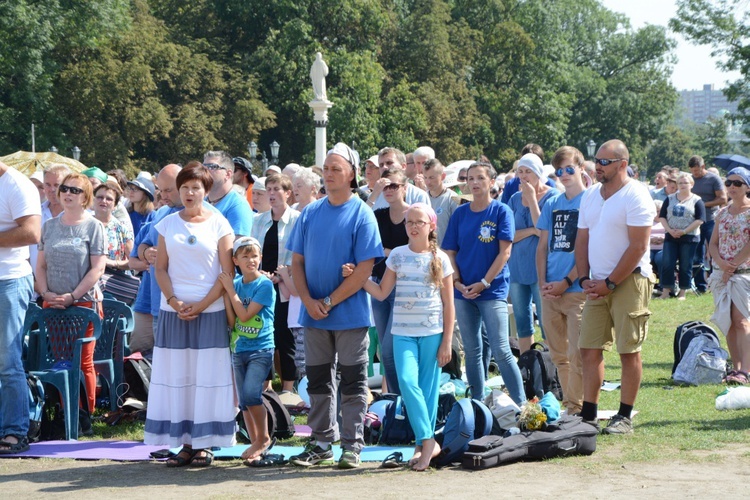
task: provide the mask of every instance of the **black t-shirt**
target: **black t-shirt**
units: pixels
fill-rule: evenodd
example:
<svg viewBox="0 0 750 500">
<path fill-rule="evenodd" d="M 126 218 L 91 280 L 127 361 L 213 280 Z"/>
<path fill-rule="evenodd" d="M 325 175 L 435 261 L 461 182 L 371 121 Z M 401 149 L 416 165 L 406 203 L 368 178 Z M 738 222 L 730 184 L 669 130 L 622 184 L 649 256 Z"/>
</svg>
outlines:
<svg viewBox="0 0 750 500">
<path fill-rule="evenodd" d="M 266 233 L 263 245 L 263 254 L 261 267 L 263 271 L 272 273 L 278 268 L 278 221 L 273 220 L 271 226 Z"/>
<path fill-rule="evenodd" d="M 391 249 L 408 244 L 408 238 L 405 227 L 405 219 L 398 224 L 394 224 L 390 219 L 389 208 L 384 208 L 373 211 L 377 221 L 380 235 L 384 249 Z M 385 259 L 380 260 L 373 268 L 372 276 L 381 279 L 385 272 L 386 268 Z"/>
</svg>

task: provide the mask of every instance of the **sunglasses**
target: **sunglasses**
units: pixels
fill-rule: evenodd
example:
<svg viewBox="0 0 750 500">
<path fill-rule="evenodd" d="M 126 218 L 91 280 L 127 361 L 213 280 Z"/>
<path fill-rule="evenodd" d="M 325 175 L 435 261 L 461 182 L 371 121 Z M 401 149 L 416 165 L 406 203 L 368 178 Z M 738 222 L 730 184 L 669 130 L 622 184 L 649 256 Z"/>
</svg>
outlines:
<svg viewBox="0 0 750 500">
<path fill-rule="evenodd" d="M 561 178 L 563 174 L 566 173 L 569 175 L 574 175 L 575 173 L 575 169 L 571 166 L 567 166 L 563 168 L 561 168 L 556 170 L 556 176 Z"/>
<path fill-rule="evenodd" d="M 219 165 L 215 163 L 207 163 L 203 164 L 203 166 L 210 170 L 215 170 L 222 169 L 226 170 L 226 168 Z"/>
<path fill-rule="evenodd" d="M 392 190 L 396 190 L 404 184 L 395 183 L 391 183 L 383 187 L 383 191 Z"/>
<path fill-rule="evenodd" d="M 602 166 L 607 166 L 614 162 L 616 162 L 626 160 L 625 158 L 605 159 L 599 158 L 595 158 L 595 163 L 596 163 Z"/>
<path fill-rule="evenodd" d="M 468 178 L 466 177 L 468 176 L 460 176 L 456 179 L 460 182 L 466 182 Z"/>
<path fill-rule="evenodd" d="M 62 183 L 59 187 L 60 192 L 62 193 L 66 193 L 70 192 L 71 194 L 76 195 L 83 194 L 84 190 L 80 188 L 68 186 L 63 184 Z"/>
<path fill-rule="evenodd" d="M 733 186 L 736 187 L 741 187 L 747 185 L 746 183 L 740 180 L 725 180 L 724 185 L 727 187 Z"/>
</svg>

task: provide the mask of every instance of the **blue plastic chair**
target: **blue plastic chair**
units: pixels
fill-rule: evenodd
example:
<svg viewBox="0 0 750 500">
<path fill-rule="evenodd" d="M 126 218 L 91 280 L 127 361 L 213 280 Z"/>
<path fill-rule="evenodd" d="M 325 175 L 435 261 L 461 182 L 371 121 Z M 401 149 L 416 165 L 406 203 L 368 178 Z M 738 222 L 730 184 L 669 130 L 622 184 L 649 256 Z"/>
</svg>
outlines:
<svg viewBox="0 0 750 500">
<path fill-rule="evenodd" d="M 132 309 L 125 303 L 112 299 L 105 298 L 103 302 L 104 318 L 102 325 L 102 332 L 96 344 L 94 354 L 94 366 L 97 374 L 107 383 L 109 390 L 110 406 L 112 410 L 116 410 L 123 391 L 125 336 L 133 331 L 134 325 L 134 317 Z"/>
<path fill-rule="evenodd" d="M 38 377 L 43 382 L 52 385 L 59 390 L 63 404 L 66 433 L 66 439 L 73 440 L 78 439 L 79 407 L 82 375 L 81 368 L 82 347 L 84 343 L 94 341 L 101 336 L 101 321 L 97 313 L 90 309 L 79 307 L 71 307 L 64 310 L 50 308 L 46 309 L 33 310 L 26 317 L 24 328 L 37 324 L 38 329 L 35 358 L 29 360 L 30 372 Z M 94 333 L 93 337 L 85 337 L 88 324 L 93 324 Z"/>
<path fill-rule="evenodd" d="M 25 372 L 30 370 L 30 366 L 36 358 L 38 350 L 38 325 L 35 323 L 28 323 L 24 322 L 23 335 L 24 348 L 22 358 L 24 368 Z M 31 302 L 28 307 L 25 318 L 28 318 L 42 309 L 34 302 Z"/>
</svg>

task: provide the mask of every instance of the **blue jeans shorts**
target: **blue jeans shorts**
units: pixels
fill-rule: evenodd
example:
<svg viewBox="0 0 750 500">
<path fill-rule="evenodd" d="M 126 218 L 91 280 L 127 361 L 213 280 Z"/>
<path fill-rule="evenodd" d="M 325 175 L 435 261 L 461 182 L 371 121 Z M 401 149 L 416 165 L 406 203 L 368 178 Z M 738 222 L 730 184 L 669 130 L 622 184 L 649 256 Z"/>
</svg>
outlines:
<svg viewBox="0 0 750 500">
<path fill-rule="evenodd" d="M 239 401 L 240 401 L 240 407 L 243 411 L 251 406 L 257 406 L 262 404 L 262 398 L 263 386 L 273 362 L 274 349 L 261 349 L 263 350 L 233 353 L 232 358 L 235 377 L 235 383 Z"/>
</svg>

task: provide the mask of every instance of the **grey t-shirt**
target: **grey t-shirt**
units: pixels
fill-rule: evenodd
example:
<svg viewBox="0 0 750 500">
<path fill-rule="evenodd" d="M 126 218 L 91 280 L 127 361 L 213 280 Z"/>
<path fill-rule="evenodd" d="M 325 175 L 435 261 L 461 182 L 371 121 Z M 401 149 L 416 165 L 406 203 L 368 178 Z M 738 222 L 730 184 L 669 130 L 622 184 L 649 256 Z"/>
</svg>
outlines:
<svg viewBox="0 0 750 500">
<path fill-rule="evenodd" d="M 438 241 L 438 245 L 441 246 L 451 216 L 459 205 L 459 199 L 455 192 L 449 189 L 445 189 L 442 194 L 436 197 L 433 197 L 428 193 L 430 204 L 437 216 Z"/>
<path fill-rule="evenodd" d="M 49 290 L 57 294 L 70 293 L 76 288 L 91 268 L 90 255 L 102 255 L 106 253 L 105 233 L 103 224 L 93 217 L 89 217 L 79 224 L 71 226 L 63 224 L 61 218 L 57 217 L 46 222 L 43 227 L 41 240 L 38 246 L 39 251 L 43 251 L 47 267 L 47 286 Z M 94 299 L 95 286 L 79 299 L 88 302 Z"/>
<path fill-rule="evenodd" d="M 694 178 L 694 185 L 692 189 L 692 192 L 700 197 L 704 203 L 712 201 L 716 199 L 716 191 L 723 191 L 724 187 L 720 177 L 711 172 L 706 172 L 705 175 L 699 178 Z M 714 206 L 712 207 L 706 207 L 706 221 L 713 221 L 715 215 L 720 207 L 718 206 Z"/>
</svg>

